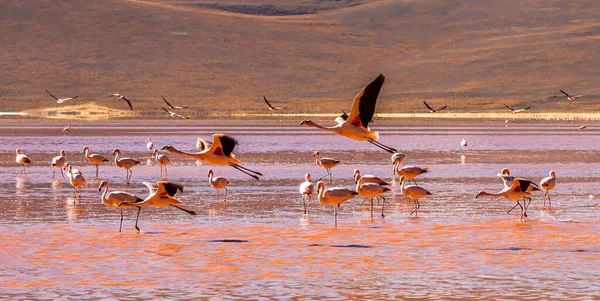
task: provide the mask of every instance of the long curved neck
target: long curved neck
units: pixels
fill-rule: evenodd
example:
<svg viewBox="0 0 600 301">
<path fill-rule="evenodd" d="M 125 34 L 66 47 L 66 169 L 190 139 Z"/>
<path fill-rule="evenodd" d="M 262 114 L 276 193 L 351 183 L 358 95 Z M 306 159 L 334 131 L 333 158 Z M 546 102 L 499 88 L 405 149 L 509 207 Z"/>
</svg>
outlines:
<svg viewBox="0 0 600 301">
<path fill-rule="evenodd" d="M 320 155 L 318 153 L 316 156 L 316 163 L 318 166 L 322 166 L 320 159 Z"/>
<path fill-rule="evenodd" d="M 484 191 L 480 191 L 482 192 L 479 192 L 479 196 L 485 196 L 489 197 L 498 198 L 504 197 L 504 195 L 503 191 L 498 193 L 489 193 Z"/>
<path fill-rule="evenodd" d="M 406 183 L 406 179 L 403 179 L 402 183 L 401 184 L 401 191 L 404 195 L 406 193 L 406 189 L 405 185 Z"/>
<path fill-rule="evenodd" d="M 90 158 L 89 153 L 89 149 L 86 148 L 84 152 L 84 154 L 87 160 L 88 159 Z"/>
<path fill-rule="evenodd" d="M 120 152 L 117 152 L 115 156 L 114 163 L 115 161 L 115 165 L 118 165 L 119 155 L 120 157 Z"/>
<path fill-rule="evenodd" d="M 213 172 L 209 172 L 208 176 L 209 178 L 209 183 L 212 184 L 213 184 L 214 180 L 213 182 Z"/>
<path fill-rule="evenodd" d="M 173 147 L 171 147 L 166 151 L 173 153 L 179 154 L 184 156 L 190 158 L 198 160 L 203 160 L 205 156 L 204 153 L 205 152 L 193 153 L 189 153 L 178 150 Z"/>
<path fill-rule="evenodd" d="M 102 201 L 105 205 L 106 204 L 108 203 L 107 193 L 108 194 L 109 187 L 108 184 L 105 188 L 105 189 L 102 194 Z"/>
<path fill-rule="evenodd" d="M 304 125 L 311 127 L 317 128 L 321 130 L 326 131 L 333 133 L 339 133 L 340 129 L 339 125 L 331 127 L 325 127 L 315 123 L 312 121 L 309 122 Z"/>
</svg>

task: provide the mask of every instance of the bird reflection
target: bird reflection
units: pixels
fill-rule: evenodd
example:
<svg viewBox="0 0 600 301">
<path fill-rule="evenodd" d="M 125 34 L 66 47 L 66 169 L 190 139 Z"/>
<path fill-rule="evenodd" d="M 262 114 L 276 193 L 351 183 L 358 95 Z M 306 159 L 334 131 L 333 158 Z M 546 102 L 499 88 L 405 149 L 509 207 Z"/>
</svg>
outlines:
<svg viewBox="0 0 600 301">
<path fill-rule="evenodd" d="M 461 159 L 461 164 L 466 164 L 466 155 L 462 154 L 460 157 Z"/>
</svg>

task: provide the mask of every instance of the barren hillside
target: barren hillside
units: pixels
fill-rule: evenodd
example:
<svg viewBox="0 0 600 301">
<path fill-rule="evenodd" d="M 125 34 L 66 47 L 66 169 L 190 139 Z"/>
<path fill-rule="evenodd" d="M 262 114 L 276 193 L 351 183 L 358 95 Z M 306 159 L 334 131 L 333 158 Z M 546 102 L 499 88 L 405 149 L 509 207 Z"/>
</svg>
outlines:
<svg viewBox="0 0 600 301">
<path fill-rule="evenodd" d="M 600 109 L 600 6 L 600 1 L 536 0 L 506 1 L 484 0 L 448 1 L 329 0 L 119 1 L 110 0 L 84 1 L 27 1 L 9 0 L 0 2 L 1 54 L 0 100 L 6 109 L 14 111 L 61 106 L 46 94 L 44 87 L 60 97 L 79 95 L 69 106 L 93 102 L 97 105 L 126 110 L 127 105 L 107 96 L 119 92 L 133 101 L 136 117 L 158 117 L 163 95 L 175 104 L 193 106 L 188 114 L 202 116 L 213 113 L 264 112 L 263 95 L 294 113 L 331 113 L 349 109 L 352 99 L 364 85 L 381 73 L 387 77 L 378 107 L 381 112 L 423 112 L 422 99 L 439 106 L 447 103 L 454 112 L 504 111 L 502 103 L 533 106 L 532 110 L 581 112 Z M 569 102 L 560 95 L 558 89 L 587 95 L 576 102 Z"/>
</svg>

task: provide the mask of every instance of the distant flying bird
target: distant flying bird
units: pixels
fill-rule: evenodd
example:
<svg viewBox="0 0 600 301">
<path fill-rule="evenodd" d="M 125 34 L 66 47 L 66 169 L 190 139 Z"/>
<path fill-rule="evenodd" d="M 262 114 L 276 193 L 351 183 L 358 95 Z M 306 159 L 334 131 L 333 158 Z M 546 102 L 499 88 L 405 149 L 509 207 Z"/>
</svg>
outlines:
<svg viewBox="0 0 600 301">
<path fill-rule="evenodd" d="M 71 129 L 70 126 L 68 126 L 64 128 L 63 127 L 62 132 L 63 134 L 67 134 L 69 133 Z"/>
<path fill-rule="evenodd" d="M 78 95 L 72 97 L 66 98 L 58 98 L 52 94 L 46 89 L 45 90 L 46 92 L 60 104 L 64 103 L 66 101 L 74 99 L 78 97 Z"/>
<path fill-rule="evenodd" d="M 264 95 L 263 97 L 265 102 L 268 106 L 268 108 L 270 111 L 274 111 L 286 109 L 286 107 L 273 107 L 268 101 Z"/>
<path fill-rule="evenodd" d="M 171 109 L 185 109 L 190 107 L 187 106 L 174 106 L 167 101 L 164 97 L 165 96 L 161 96 L 164 101 L 168 106 Z"/>
<path fill-rule="evenodd" d="M 126 98 L 124 96 L 117 93 L 111 95 L 108 97 L 117 97 L 122 101 L 127 102 L 127 103 L 129 106 L 131 110 L 133 110 L 131 102 Z"/>
<path fill-rule="evenodd" d="M 309 127 L 313 127 L 358 141 L 366 141 L 390 153 L 396 153 L 396 150 L 376 141 L 380 138 L 378 132 L 370 131 L 368 123 L 372 121 L 378 96 L 385 79 L 381 73 L 378 77 L 361 90 L 354 99 L 351 111 L 342 124 L 340 117 L 336 118 L 337 125 L 330 127 L 324 127 L 315 123 L 310 120 L 304 120 L 300 123 Z"/>
<path fill-rule="evenodd" d="M 163 107 L 162 108 L 163 110 L 168 113 L 170 117 L 174 118 L 178 118 L 188 120 L 192 118 L 188 116 L 184 116 L 180 114 L 170 111 Z"/>
<path fill-rule="evenodd" d="M 583 95 L 570 95 L 564 91 L 562 90 L 558 90 L 561 92 L 565 95 L 566 95 L 568 100 L 571 101 L 577 100 L 576 99 L 585 96 Z"/>
<path fill-rule="evenodd" d="M 581 131 L 583 131 L 588 127 L 586 125 L 583 125 L 579 127 L 580 132 Z"/>
<path fill-rule="evenodd" d="M 438 113 L 438 112 L 447 108 L 447 105 L 445 105 L 442 107 L 438 109 L 435 109 L 428 104 L 424 101 L 423 100 L 424 105 L 430 110 L 430 113 Z"/>
<path fill-rule="evenodd" d="M 531 108 L 530 106 L 520 109 L 515 109 L 512 107 L 505 104 L 503 104 L 515 114 L 519 113 L 525 110 L 527 110 Z"/>
</svg>

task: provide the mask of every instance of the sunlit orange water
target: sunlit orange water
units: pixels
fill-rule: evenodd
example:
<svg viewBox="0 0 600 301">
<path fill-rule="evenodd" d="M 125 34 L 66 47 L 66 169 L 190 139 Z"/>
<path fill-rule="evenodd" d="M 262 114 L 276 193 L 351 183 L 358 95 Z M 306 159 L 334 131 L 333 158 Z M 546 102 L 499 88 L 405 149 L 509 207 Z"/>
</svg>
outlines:
<svg viewBox="0 0 600 301">
<path fill-rule="evenodd" d="M 406 155 L 406 164 L 427 167 L 432 171 L 418 179 L 418 183 L 435 195 L 422 200 L 418 219 L 409 216 L 413 204 L 400 194 L 397 181 L 386 201 L 385 218 L 379 216 L 379 204 L 372 219 L 369 206 L 356 197 L 340 207 L 337 229 L 333 227 L 333 208 L 321 206 L 314 198 L 308 216 L 303 216 L 298 187 L 307 171 L 316 179 L 325 172 L 314 164 L 313 151 L 344 161 L 333 170 L 334 186 L 353 188 L 352 172 L 356 167 L 364 174 L 375 174 L 392 181 L 390 155 L 366 143 L 355 142 L 288 123 L 260 126 L 244 124 L 210 126 L 197 124 L 176 127 L 161 125 L 146 130 L 144 123 L 113 126 L 104 123 L 73 126 L 70 136 L 60 136 L 60 125 L 0 126 L 1 163 L 0 230 L 0 291 L 7 300 L 58 299 L 65 295 L 75 299 L 196 299 L 214 297 L 305 299 L 503 299 L 524 300 L 563 299 L 576 300 L 600 298 L 599 274 L 600 208 L 595 198 L 599 166 L 595 153 L 600 143 L 593 126 L 581 134 L 569 124 L 509 124 L 493 122 L 481 124 L 375 124 L 373 129 L 381 131 L 381 142 L 397 148 Z M 170 153 L 169 179 L 186 186 L 180 200 L 199 214 L 193 217 L 173 208 L 143 208 L 140 219 L 141 234 L 133 229 L 136 209 L 126 211 L 123 233 L 118 234 L 119 210 L 101 205 L 98 185 L 102 178 L 111 182 L 111 188 L 130 191 L 144 197 L 147 192 L 141 181 L 157 181 L 161 169 L 146 158 L 151 154 L 145 149 L 148 135 L 158 147 L 168 144 L 190 151 L 194 149 L 196 137 L 207 137 L 216 132 L 225 132 L 240 140 L 235 152 L 248 167 L 266 174 L 262 181 L 256 181 L 230 168 L 201 165 Z M 477 190 L 500 191 L 503 185 L 495 174 L 505 166 L 514 174 L 539 182 L 551 169 L 557 173 L 558 185 L 551 193 L 552 209 L 543 208 L 542 193 L 535 195 L 525 223 L 519 223 L 518 212 L 505 213 L 515 202 L 498 199 L 474 199 Z M 131 187 L 124 187 L 125 171 L 112 165 L 100 166 L 100 179 L 94 179 L 95 168 L 86 164 L 81 149 L 85 146 L 112 159 L 109 153 L 117 146 L 126 155 L 142 160 L 145 165 L 134 167 Z M 64 148 L 69 161 L 82 171 L 89 181 L 80 198 L 74 198 L 68 181 L 53 180 L 49 160 Z M 217 198 L 205 175 L 209 167 L 231 181 L 227 203 Z M 26 177 L 21 177 L 13 155 L 17 146 L 34 161 Z M 467 150 L 459 148 L 462 137 L 470 141 Z"/>
</svg>

